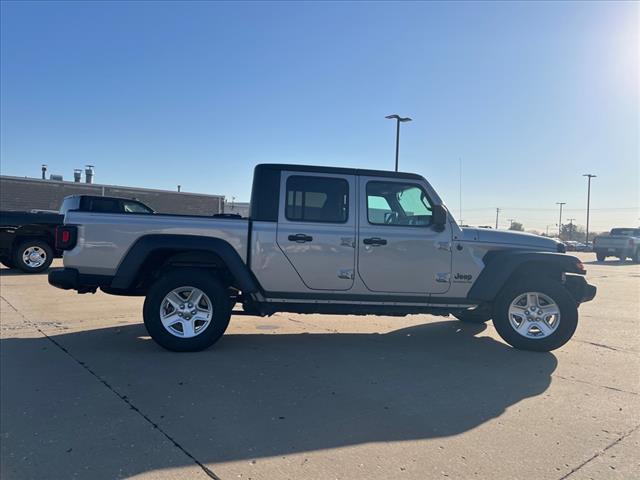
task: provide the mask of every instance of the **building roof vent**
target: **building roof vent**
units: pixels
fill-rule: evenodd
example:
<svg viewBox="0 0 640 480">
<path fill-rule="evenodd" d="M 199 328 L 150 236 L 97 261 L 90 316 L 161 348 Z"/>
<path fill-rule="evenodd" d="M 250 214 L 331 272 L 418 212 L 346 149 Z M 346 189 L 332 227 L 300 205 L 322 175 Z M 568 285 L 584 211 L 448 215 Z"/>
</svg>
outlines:
<svg viewBox="0 0 640 480">
<path fill-rule="evenodd" d="M 85 181 L 88 185 L 93 183 L 94 173 L 94 166 L 92 165 L 86 165 L 85 168 Z"/>
<path fill-rule="evenodd" d="M 63 181 L 63 176 L 58 174 L 51 174 L 50 176 L 50 180 L 57 181 Z"/>
<path fill-rule="evenodd" d="M 74 169 L 74 182 L 78 183 L 82 181 L 81 180 L 82 169 Z"/>
</svg>

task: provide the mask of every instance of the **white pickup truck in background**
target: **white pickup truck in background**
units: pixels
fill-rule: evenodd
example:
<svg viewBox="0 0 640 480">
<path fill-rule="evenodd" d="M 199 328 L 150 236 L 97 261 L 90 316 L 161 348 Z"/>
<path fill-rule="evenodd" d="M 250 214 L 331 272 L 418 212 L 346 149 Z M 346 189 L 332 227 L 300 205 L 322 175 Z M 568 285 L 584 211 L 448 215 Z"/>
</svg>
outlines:
<svg viewBox="0 0 640 480">
<path fill-rule="evenodd" d="M 640 228 L 613 228 L 610 233 L 598 236 L 594 239 L 593 246 L 598 261 L 603 261 L 609 256 L 617 257 L 621 261 L 625 261 L 627 257 L 632 259 L 634 263 L 640 263 Z"/>
</svg>

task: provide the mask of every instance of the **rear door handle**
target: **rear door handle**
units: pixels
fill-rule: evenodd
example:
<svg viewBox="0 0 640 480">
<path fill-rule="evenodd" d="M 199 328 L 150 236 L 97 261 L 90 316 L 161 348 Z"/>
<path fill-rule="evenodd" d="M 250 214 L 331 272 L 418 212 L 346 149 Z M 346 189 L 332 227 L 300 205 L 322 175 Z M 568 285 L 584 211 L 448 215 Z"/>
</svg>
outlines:
<svg viewBox="0 0 640 480">
<path fill-rule="evenodd" d="M 294 241 L 298 243 L 312 242 L 313 238 L 313 237 L 303 234 L 297 234 L 295 235 L 289 235 L 288 238 L 289 241 Z"/>
<path fill-rule="evenodd" d="M 366 238 L 362 240 L 365 245 L 378 246 L 386 245 L 388 240 L 377 237 L 374 237 L 370 238 Z"/>
</svg>

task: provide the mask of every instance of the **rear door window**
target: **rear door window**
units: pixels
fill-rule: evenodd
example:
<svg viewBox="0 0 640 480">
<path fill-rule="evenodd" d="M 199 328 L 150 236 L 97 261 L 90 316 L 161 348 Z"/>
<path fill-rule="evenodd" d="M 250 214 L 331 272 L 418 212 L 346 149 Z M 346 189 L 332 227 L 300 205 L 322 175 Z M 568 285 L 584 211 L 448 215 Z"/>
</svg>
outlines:
<svg viewBox="0 0 640 480">
<path fill-rule="evenodd" d="M 349 186 L 346 180 L 338 178 L 311 176 L 292 176 L 287 179 L 286 186 L 286 202 L 285 217 L 290 221 L 333 223 L 345 223 L 348 219 L 348 204 Z"/>
<path fill-rule="evenodd" d="M 107 213 L 122 213 L 119 200 L 115 199 L 105 198 L 91 198 L 91 204 L 90 211 L 94 212 Z"/>
<path fill-rule="evenodd" d="M 140 203 L 135 201 L 131 201 L 123 200 L 122 203 L 123 210 L 125 213 L 146 214 L 150 214 L 154 212 L 151 209 Z"/>
</svg>

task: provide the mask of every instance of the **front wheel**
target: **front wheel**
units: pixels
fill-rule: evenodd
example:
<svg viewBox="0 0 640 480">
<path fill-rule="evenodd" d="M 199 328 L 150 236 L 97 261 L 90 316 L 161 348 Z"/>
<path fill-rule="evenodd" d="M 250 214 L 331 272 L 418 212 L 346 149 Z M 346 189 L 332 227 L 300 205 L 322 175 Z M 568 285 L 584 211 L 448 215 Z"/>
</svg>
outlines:
<svg viewBox="0 0 640 480">
<path fill-rule="evenodd" d="M 606 256 L 602 253 L 596 253 L 596 258 L 598 262 L 602 262 L 605 261 Z"/>
<path fill-rule="evenodd" d="M 225 333 L 230 317 L 229 298 L 228 293 L 217 278 L 204 269 L 177 269 L 165 275 L 150 288 L 144 303 L 144 323 L 151 337 L 161 346 L 171 351 L 200 351 L 212 345 Z"/>
<path fill-rule="evenodd" d="M 577 304 L 566 288 L 558 282 L 550 279 L 543 278 L 520 281 L 506 287 L 500 294 L 494 304 L 493 324 L 500 335 L 504 340 L 515 348 L 536 351 L 550 351 L 558 348 L 565 344 L 573 335 L 577 327 L 578 317 Z"/>
</svg>

